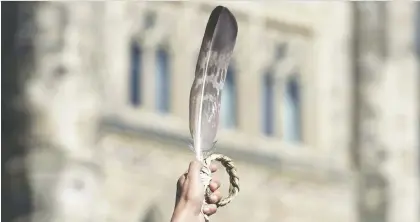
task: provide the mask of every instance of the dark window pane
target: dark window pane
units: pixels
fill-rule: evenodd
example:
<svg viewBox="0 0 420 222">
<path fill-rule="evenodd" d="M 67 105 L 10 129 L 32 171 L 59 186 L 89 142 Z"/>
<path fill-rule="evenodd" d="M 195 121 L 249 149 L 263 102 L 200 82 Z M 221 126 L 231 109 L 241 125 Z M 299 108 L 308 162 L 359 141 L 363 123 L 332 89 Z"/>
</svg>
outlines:
<svg viewBox="0 0 420 222">
<path fill-rule="evenodd" d="M 156 67 L 156 107 L 159 112 L 165 113 L 169 112 L 170 84 L 170 77 L 169 60 L 169 56 L 166 50 L 162 49 L 157 50 Z"/>
<path fill-rule="evenodd" d="M 292 76 L 287 81 L 285 90 L 284 95 L 284 101 L 283 112 L 284 116 L 283 127 L 283 136 L 286 141 L 290 141 L 295 142 L 301 140 L 301 133 L 300 129 L 301 123 L 300 97 L 300 89 L 297 76 Z"/>
<path fill-rule="evenodd" d="M 274 120 L 275 120 L 274 116 L 275 112 L 274 93 L 274 79 L 272 73 L 268 72 L 270 73 L 266 73 L 263 77 L 262 94 L 262 102 L 263 102 L 262 106 L 263 110 L 262 115 L 262 124 L 263 132 L 265 135 L 272 136 L 274 133 Z"/>
<path fill-rule="evenodd" d="M 141 75 L 142 69 L 141 71 L 142 59 L 142 53 L 141 49 L 137 44 L 133 43 L 132 43 L 130 51 L 131 60 L 130 81 L 130 101 L 132 105 L 137 106 L 141 104 L 141 90 L 140 88 L 141 84 Z"/>
</svg>

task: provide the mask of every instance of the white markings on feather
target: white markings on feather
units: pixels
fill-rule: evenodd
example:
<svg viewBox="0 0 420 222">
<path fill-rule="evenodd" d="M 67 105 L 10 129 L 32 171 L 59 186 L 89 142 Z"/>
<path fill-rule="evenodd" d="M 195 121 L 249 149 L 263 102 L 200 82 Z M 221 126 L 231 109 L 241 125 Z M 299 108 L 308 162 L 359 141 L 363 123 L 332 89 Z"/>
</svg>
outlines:
<svg viewBox="0 0 420 222">
<path fill-rule="evenodd" d="M 218 112 L 220 109 L 220 95 L 223 88 L 227 70 L 230 60 L 232 52 L 219 54 L 218 52 L 211 51 L 212 42 L 208 41 L 201 51 L 200 54 L 198 67 L 198 75 L 196 72 L 196 79 L 194 85 L 194 91 L 199 91 L 202 93 L 193 96 L 194 112 L 194 122 L 195 130 L 193 130 L 193 134 L 194 146 L 196 154 L 196 158 L 201 162 L 203 157 L 202 154 L 207 148 L 207 144 L 202 144 L 210 141 L 204 141 L 208 135 L 202 135 L 203 127 L 202 121 L 206 119 L 209 124 L 205 124 L 217 131 L 218 120 Z M 219 69 L 213 70 L 209 70 L 209 64 L 217 65 Z M 205 105 L 207 110 L 203 110 Z M 212 74 L 207 72 L 212 71 Z M 199 108 L 197 113 L 196 114 L 197 108 Z M 208 146 L 212 147 L 210 143 Z"/>
<path fill-rule="evenodd" d="M 201 141 L 201 128 L 202 124 L 201 123 L 202 117 L 204 93 L 205 87 L 205 83 L 207 76 L 207 74 L 206 76 L 208 66 L 210 59 L 211 50 L 212 42 L 210 42 L 209 46 L 205 48 L 207 48 L 207 60 L 205 64 L 205 69 L 203 75 L 203 80 L 201 94 L 201 99 L 200 103 L 198 120 L 196 124 L 197 130 L 197 132 L 194 138 L 194 146 L 196 150 L 196 156 L 197 160 L 202 161 L 203 161 L 201 153 L 202 152 Z"/>
</svg>

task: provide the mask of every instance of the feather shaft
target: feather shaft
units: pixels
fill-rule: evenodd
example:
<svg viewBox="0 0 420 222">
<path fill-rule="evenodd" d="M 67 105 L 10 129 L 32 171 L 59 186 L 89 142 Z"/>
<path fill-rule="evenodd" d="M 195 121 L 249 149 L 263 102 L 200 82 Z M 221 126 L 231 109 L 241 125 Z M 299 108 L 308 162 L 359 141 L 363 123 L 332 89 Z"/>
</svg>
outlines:
<svg viewBox="0 0 420 222">
<path fill-rule="evenodd" d="M 195 78 L 190 91 L 190 107 L 189 111 L 190 131 L 193 141 L 193 145 L 197 160 L 203 161 L 203 152 L 209 152 L 214 146 L 214 142 L 218 129 L 221 98 L 221 94 L 226 76 L 227 70 L 236 41 L 237 33 L 238 29 L 236 20 L 232 13 L 225 7 L 217 6 L 212 12 L 209 18 L 204 35 L 197 62 L 195 73 Z"/>
</svg>

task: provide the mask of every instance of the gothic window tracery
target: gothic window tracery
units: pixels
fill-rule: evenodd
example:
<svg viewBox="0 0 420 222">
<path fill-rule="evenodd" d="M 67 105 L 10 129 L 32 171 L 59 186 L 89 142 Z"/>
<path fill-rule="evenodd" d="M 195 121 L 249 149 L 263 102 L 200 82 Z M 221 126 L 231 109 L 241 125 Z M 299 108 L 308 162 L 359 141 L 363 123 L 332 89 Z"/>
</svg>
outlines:
<svg viewBox="0 0 420 222">
<path fill-rule="evenodd" d="M 282 139 L 289 142 L 295 142 L 300 141 L 301 135 L 301 91 L 299 82 L 299 78 L 296 72 L 296 63 L 295 59 L 290 52 L 290 46 L 286 43 L 278 43 L 274 50 L 272 50 L 272 60 L 268 63 L 268 67 L 262 77 L 262 89 L 261 93 L 262 97 L 262 115 L 261 119 L 262 123 L 262 131 L 265 136 L 278 136 Z"/>
</svg>

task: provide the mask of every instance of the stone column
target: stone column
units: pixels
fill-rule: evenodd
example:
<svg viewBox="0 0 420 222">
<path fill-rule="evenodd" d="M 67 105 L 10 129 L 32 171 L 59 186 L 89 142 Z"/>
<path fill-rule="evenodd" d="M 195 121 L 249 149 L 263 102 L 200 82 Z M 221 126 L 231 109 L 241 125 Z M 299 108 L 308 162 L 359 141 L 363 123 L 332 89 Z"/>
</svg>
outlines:
<svg viewBox="0 0 420 222">
<path fill-rule="evenodd" d="M 32 143 L 31 148 L 28 154 L 28 168 L 30 172 L 31 184 L 31 190 L 33 190 L 35 212 L 32 216 L 32 220 L 36 222 L 41 221 L 51 222 L 55 214 L 55 210 L 56 202 L 53 190 L 56 188 L 56 184 L 65 159 L 62 148 L 58 144 L 56 137 L 57 136 L 52 117 L 50 106 L 61 84 L 62 79 L 68 75 L 62 64 L 62 55 L 64 48 L 64 30 L 67 26 L 68 14 L 63 4 L 58 4 L 50 2 L 40 3 L 34 9 L 33 28 L 36 28 L 37 32 L 31 34 L 33 39 L 34 61 L 31 77 L 26 84 L 27 92 L 27 98 L 30 106 L 29 109 L 33 118 L 31 133 L 31 139 Z"/>
<path fill-rule="evenodd" d="M 355 3 L 356 47 L 356 88 L 359 92 L 356 96 L 356 117 L 359 122 L 356 126 L 356 150 L 354 158 L 358 176 L 358 195 L 360 199 L 359 214 L 359 221 L 405 221 L 412 222 L 419 221 L 419 150 L 419 122 L 418 67 L 413 46 L 415 25 L 414 12 L 415 6 L 410 2 L 368 3 Z"/>
<path fill-rule="evenodd" d="M 355 132 L 354 136 L 355 146 L 353 150 L 354 164 L 356 171 L 356 191 L 358 207 L 358 221 L 363 222 L 380 222 L 387 221 L 387 212 L 390 206 L 389 193 L 389 181 L 386 177 L 382 168 L 387 145 L 381 135 L 381 122 L 385 118 L 382 104 L 384 75 L 387 57 L 386 26 L 387 28 L 386 6 L 387 2 L 353 2 L 354 10 L 354 34 L 355 42 L 354 46 L 355 84 L 355 105 Z"/>
<path fill-rule="evenodd" d="M 100 40 L 101 30 L 92 30 L 98 16 L 103 16 L 100 11 L 101 5 L 89 3 L 62 3 L 50 2 L 40 4 L 36 12 L 36 24 L 39 32 L 34 32 L 36 59 L 33 78 L 28 85 L 28 95 L 35 118 L 32 136 L 34 146 L 29 160 L 32 171 L 33 190 L 37 198 L 37 204 L 43 212 L 39 212 L 34 216 L 34 221 L 91 221 L 97 219 L 101 208 L 99 191 L 100 191 L 101 168 L 96 161 L 99 160 L 95 148 L 96 132 L 101 104 L 99 99 L 95 73 L 99 72 L 98 67 L 91 59 L 97 53 L 101 46 Z"/>
</svg>

